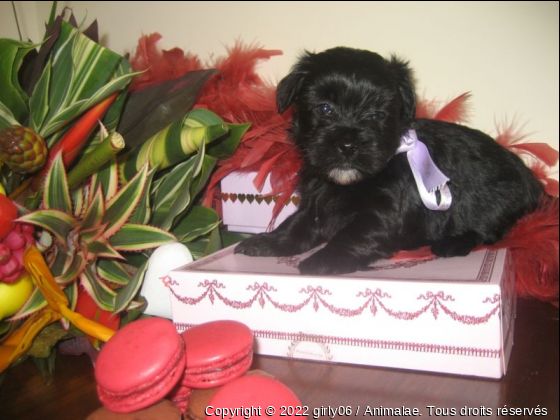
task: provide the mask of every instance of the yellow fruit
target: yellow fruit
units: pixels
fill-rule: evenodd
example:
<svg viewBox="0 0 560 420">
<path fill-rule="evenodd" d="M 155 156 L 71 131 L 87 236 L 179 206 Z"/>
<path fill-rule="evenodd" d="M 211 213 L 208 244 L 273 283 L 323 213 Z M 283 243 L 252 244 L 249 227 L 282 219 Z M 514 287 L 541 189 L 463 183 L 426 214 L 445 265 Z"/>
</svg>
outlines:
<svg viewBox="0 0 560 420">
<path fill-rule="evenodd" d="M 29 274 L 26 273 L 21 275 L 18 280 L 10 284 L 0 282 L 0 320 L 6 317 L 14 315 L 25 303 L 32 293 L 34 288 L 33 282 Z"/>
</svg>

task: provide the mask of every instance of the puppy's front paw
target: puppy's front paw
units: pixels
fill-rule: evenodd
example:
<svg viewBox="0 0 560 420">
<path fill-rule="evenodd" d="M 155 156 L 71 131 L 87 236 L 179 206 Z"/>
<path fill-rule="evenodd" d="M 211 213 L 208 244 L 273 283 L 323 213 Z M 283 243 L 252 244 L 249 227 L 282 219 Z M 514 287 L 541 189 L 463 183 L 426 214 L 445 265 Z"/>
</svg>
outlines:
<svg viewBox="0 0 560 420">
<path fill-rule="evenodd" d="M 335 249 L 329 249 L 328 247 L 320 250 L 299 264 L 299 269 L 301 274 L 314 275 L 330 275 L 351 273 L 357 271 L 361 266 L 360 260 L 352 255 L 346 254 Z"/>
<path fill-rule="evenodd" d="M 264 233 L 246 239 L 238 244 L 234 251 L 237 254 L 243 254 L 249 256 L 257 256 L 261 257 L 274 256 L 278 256 L 293 255 L 291 254 L 286 254 L 284 249 L 281 247 L 277 238 L 270 234 Z"/>
</svg>

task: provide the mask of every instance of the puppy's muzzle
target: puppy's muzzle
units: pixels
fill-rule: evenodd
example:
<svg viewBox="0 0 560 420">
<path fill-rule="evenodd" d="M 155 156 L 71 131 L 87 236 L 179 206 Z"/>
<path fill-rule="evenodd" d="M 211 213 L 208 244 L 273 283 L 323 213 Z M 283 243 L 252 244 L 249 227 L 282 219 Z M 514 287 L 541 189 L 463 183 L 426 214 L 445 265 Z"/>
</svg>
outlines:
<svg viewBox="0 0 560 420">
<path fill-rule="evenodd" d="M 338 144 L 337 148 L 340 153 L 344 156 L 347 157 L 351 157 L 355 156 L 358 150 L 358 148 L 354 141 L 347 140 L 343 140 L 342 142 Z"/>
</svg>

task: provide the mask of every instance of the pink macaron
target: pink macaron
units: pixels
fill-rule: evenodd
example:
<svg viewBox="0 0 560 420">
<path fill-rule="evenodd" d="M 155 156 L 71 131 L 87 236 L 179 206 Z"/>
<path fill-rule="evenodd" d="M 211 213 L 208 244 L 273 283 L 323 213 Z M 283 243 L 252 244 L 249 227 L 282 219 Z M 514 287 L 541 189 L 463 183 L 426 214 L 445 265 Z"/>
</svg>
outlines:
<svg viewBox="0 0 560 420">
<path fill-rule="evenodd" d="M 217 321 L 199 325 L 182 333 L 182 337 L 185 343 L 187 352 L 185 373 L 182 380 L 182 385 L 195 389 L 205 389 L 223 385 L 229 381 L 243 376 L 250 368 L 253 357 L 253 335 L 251 330 L 243 324 L 235 321 Z"/>
<path fill-rule="evenodd" d="M 261 376 L 246 376 L 230 382 L 224 386 L 212 397 L 208 406 L 205 410 L 207 420 L 214 419 L 218 416 L 225 416 L 230 419 L 239 419 L 253 417 L 278 418 L 285 418 L 289 416 L 308 416 L 297 396 L 286 386 L 277 380 L 269 377 Z"/>
<path fill-rule="evenodd" d="M 182 377 L 185 367 L 185 354 L 183 341 L 171 321 L 159 318 L 146 318 L 132 323 L 119 330 L 106 344 L 101 351 L 97 360 L 95 371 L 98 393 L 101 402 L 109 410 L 119 413 L 128 413 L 146 408 L 162 399 L 172 390 Z"/>
</svg>

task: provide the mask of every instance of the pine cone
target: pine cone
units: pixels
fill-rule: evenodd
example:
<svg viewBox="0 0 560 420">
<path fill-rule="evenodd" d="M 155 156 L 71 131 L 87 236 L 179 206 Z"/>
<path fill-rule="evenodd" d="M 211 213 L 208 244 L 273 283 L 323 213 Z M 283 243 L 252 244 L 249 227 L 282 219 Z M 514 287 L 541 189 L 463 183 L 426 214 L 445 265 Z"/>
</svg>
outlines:
<svg viewBox="0 0 560 420">
<path fill-rule="evenodd" d="M 17 125 L 10 127 L 6 127 L 0 134 L 0 159 L 4 161 L 14 172 L 23 173 L 33 173 L 42 168 L 47 158 L 48 152 L 44 139 L 28 127 L 24 127 Z"/>
<path fill-rule="evenodd" d="M 33 236 L 34 228 L 30 225 L 17 223 L 14 228 L 0 243 L 0 282 L 9 283 L 16 281 L 24 270 L 23 263 L 23 255 L 27 246 L 36 243 Z"/>
</svg>

